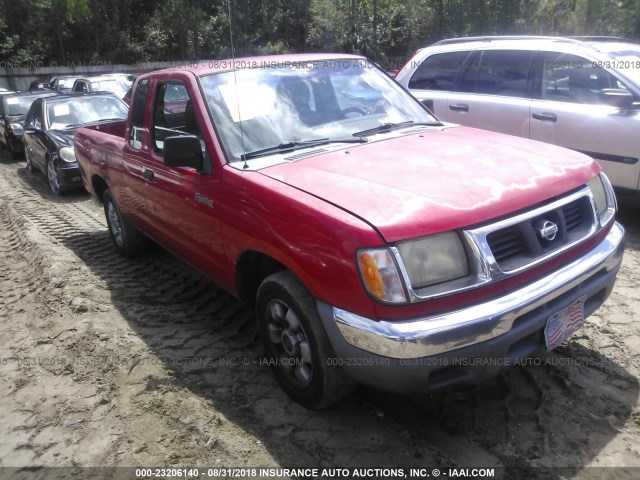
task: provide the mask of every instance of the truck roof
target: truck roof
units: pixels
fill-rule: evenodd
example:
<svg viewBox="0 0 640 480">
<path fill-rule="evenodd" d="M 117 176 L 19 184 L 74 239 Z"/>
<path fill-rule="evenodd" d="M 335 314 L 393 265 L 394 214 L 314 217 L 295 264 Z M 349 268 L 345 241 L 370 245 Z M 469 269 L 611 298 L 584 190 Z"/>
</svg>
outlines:
<svg viewBox="0 0 640 480">
<path fill-rule="evenodd" d="M 305 53 L 301 54 L 271 55 L 236 58 L 234 59 L 217 59 L 181 62 L 179 66 L 158 70 L 141 75 L 141 79 L 158 72 L 166 73 L 179 72 L 190 72 L 197 76 L 210 73 L 216 73 L 233 70 L 235 65 L 236 70 L 255 68 L 279 68 L 290 64 L 327 61 L 352 60 L 366 60 L 365 57 L 358 55 L 331 53 Z"/>
</svg>

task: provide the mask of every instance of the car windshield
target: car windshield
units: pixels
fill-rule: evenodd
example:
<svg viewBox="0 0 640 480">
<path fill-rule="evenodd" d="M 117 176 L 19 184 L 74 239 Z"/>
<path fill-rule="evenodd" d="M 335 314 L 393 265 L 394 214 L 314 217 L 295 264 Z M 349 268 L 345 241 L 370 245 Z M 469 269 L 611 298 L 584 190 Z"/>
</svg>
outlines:
<svg viewBox="0 0 640 480">
<path fill-rule="evenodd" d="M 104 96 L 91 96 L 76 98 L 70 98 L 49 103 L 47 107 L 47 119 L 50 129 L 59 130 L 63 130 L 71 126 L 75 126 L 97 122 L 103 120 L 127 119 L 128 109 L 121 101 L 111 96 Z"/>
<path fill-rule="evenodd" d="M 73 88 L 74 82 L 79 78 L 77 77 L 71 77 L 67 78 L 60 78 L 55 80 L 54 84 L 54 88 L 63 89 L 67 89 L 69 90 Z"/>
<path fill-rule="evenodd" d="M 640 86 L 640 45 L 619 43 L 605 44 L 598 44 L 598 48 L 608 54 L 611 58 L 615 60 L 612 64 L 613 69 L 619 71 L 625 76 L 634 82 L 638 86 Z"/>
<path fill-rule="evenodd" d="M 92 91 L 105 91 L 113 93 L 119 97 L 119 98 L 123 98 L 128 90 L 129 86 L 123 82 L 119 80 L 115 79 L 104 79 L 106 80 L 92 81 L 91 83 Z"/>
<path fill-rule="evenodd" d="M 201 85 L 219 134 L 230 162 L 237 162 L 245 158 L 245 154 L 282 145 L 290 146 L 318 139 L 345 139 L 361 132 L 374 134 L 391 130 L 390 125 L 408 126 L 414 123 L 434 123 L 438 121 L 414 99 L 383 72 L 363 58 L 332 61 L 268 63 L 259 67 L 206 75 L 201 77 Z M 279 153 L 283 149 L 275 148 L 274 153 Z"/>
<path fill-rule="evenodd" d="M 8 116 L 19 116 L 26 115 L 31 105 L 37 98 L 54 95 L 56 93 L 49 93 L 45 94 L 38 94 L 28 95 L 12 96 L 4 98 L 5 104 L 5 111 Z"/>
</svg>

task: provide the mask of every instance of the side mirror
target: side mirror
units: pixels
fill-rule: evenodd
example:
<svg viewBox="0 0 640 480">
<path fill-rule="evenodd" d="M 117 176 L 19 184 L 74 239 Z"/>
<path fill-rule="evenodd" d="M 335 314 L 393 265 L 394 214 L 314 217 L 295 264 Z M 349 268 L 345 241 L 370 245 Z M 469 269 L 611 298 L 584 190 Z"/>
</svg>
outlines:
<svg viewBox="0 0 640 480">
<path fill-rule="evenodd" d="M 24 131 L 25 133 L 34 134 L 40 131 L 41 130 L 32 126 L 29 127 L 26 127 Z"/>
<path fill-rule="evenodd" d="M 429 111 L 432 115 L 434 112 L 434 103 L 432 99 L 427 99 L 419 101 L 429 110 Z"/>
<path fill-rule="evenodd" d="M 600 99 L 603 104 L 621 108 L 621 109 L 626 108 L 633 104 L 634 98 L 632 93 L 624 89 L 602 89 L 600 92 Z"/>
<path fill-rule="evenodd" d="M 199 171 L 203 169 L 204 160 L 200 141 L 198 137 L 193 135 L 187 135 L 185 136 L 172 136 L 165 138 L 163 147 L 164 151 L 164 164 L 171 167 L 190 167 Z"/>
</svg>

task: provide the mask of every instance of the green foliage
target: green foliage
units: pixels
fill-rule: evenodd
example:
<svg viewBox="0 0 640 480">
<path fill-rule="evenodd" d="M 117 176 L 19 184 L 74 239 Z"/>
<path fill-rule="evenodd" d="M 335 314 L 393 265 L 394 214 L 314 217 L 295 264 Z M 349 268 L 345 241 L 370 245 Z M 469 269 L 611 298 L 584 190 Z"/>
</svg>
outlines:
<svg viewBox="0 0 640 480">
<path fill-rule="evenodd" d="M 311 51 L 328 51 L 361 53 L 383 63 L 407 57 L 417 48 L 446 37 L 500 34 L 577 35 L 615 35 L 636 39 L 640 37 L 640 0 L 218 0 L 210 2 L 203 0 L 2 0 L 5 16 L 0 21 L 0 57 L 13 61 L 50 62 L 92 62 L 133 63 L 138 61 L 193 60 L 260 54 Z"/>
</svg>

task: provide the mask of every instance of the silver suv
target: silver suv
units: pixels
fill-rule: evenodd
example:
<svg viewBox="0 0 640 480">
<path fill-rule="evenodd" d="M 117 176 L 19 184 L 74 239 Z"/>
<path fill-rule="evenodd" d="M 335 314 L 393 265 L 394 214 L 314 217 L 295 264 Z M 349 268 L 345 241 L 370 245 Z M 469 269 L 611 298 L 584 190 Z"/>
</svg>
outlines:
<svg viewBox="0 0 640 480">
<path fill-rule="evenodd" d="M 625 39 L 606 37 L 559 38 L 555 37 L 475 37 L 444 40 L 418 51 L 397 74 L 396 79 L 443 121 L 516 135 L 555 144 L 585 153 L 598 161 L 611 180 L 621 202 L 640 204 L 639 184 L 640 178 L 640 46 Z"/>
</svg>

